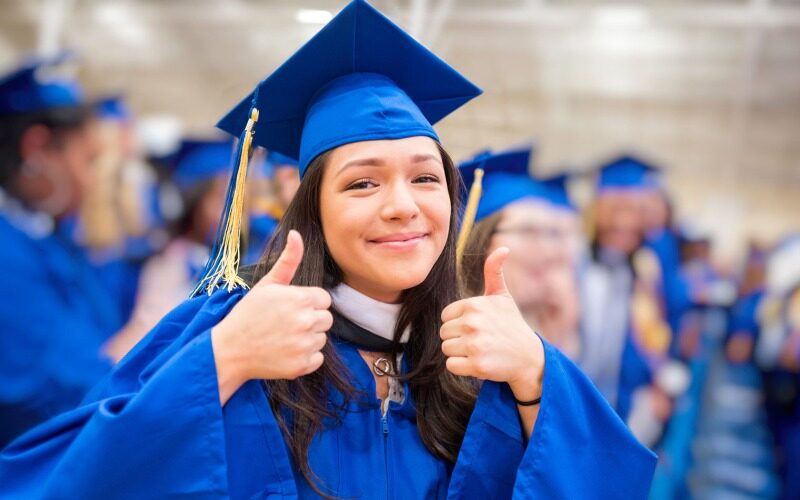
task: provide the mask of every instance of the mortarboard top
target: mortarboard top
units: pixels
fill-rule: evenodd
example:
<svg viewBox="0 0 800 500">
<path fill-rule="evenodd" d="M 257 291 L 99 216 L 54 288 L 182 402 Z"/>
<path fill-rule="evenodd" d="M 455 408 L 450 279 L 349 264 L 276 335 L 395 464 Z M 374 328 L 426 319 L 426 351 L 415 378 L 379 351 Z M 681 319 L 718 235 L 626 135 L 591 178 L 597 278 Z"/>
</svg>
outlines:
<svg viewBox="0 0 800 500">
<path fill-rule="evenodd" d="M 598 191 L 619 190 L 634 190 L 649 191 L 661 189 L 660 168 L 632 155 L 622 155 L 603 165 L 599 168 Z"/>
<path fill-rule="evenodd" d="M 479 221 L 497 212 L 512 202 L 525 198 L 534 198 L 550 202 L 550 193 L 544 185 L 530 176 L 528 167 L 532 153 L 532 147 L 512 150 L 497 153 L 482 153 L 459 166 L 465 186 L 469 188 L 474 181 L 476 169 L 483 169 L 482 192 L 475 216 L 475 221 Z"/>
<path fill-rule="evenodd" d="M 548 191 L 548 198 L 552 205 L 558 208 L 565 209 L 571 211 L 577 211 L 576 207 L 570 198 L 568 193 L 567 184 L 571 176 L 570 174 L 565 172 L 545 179 L 540 179 L 540 181 Z"/>
<path fill-rule="evenodd" d="M 315 156 L 337 146 L 360 141 L 426 136 L 439 140 L 432 125 L 479 94 L 481 90 L 363 0 L 354 0 L 281 66 L 259 84 L 257 88 L 219 121 L 218 128 L 239 136 L 251 115 L 251 105 L 258 109 L 259 117 L 254 126 L 253 144 L 298 159 L 301 176 Z"/>
<path fill-rule="evenodd" d="M 62 108 L 79 106 L 84 104 L 84 94 L 77 82 L 56 73 L 57 68 L 73 58 L 72 52 L 63 52 L 51 57 L 43 57 L 29 58 L 14 70 L 0 77 L 0 115 L 6 115 L 39 112 L 55 108 Z"/>
<path fill-rule="evenodd" d="M 280 166 L 292 166 L 296 168 L 298 167 L 298 162 L 294 159 L 280 153 L 272 151 L 269 151 L 267 154 L 266 160 L 271 166 L 273 168 Z"/>
</svg>

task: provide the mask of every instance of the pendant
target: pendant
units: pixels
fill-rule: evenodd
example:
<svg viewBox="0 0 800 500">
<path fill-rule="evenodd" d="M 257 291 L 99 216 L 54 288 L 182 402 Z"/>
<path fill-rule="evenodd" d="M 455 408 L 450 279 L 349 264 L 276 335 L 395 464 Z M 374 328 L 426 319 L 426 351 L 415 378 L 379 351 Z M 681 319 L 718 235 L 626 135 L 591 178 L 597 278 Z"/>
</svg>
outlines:
<svg viewBox="0 0 800 500">
<path fill-rule="evenodd" d="M 373 362 L 373 370 L 376 376 L 382 377 L 383 376 L 389 375 L 392 373 L 390 361 L 386 358 L 380 357 Z"/>
</svg>

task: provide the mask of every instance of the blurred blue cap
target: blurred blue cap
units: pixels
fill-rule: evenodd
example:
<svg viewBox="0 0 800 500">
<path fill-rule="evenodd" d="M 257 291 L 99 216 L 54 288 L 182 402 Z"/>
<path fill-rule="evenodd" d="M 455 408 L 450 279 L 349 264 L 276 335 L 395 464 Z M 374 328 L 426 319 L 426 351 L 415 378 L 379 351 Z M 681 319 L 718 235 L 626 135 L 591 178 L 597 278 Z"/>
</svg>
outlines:
<svg viewBox="0 0 800 500">
<path fill-rule="evenodd" d="M 294 159 L 280 153 L 272 151 L 268 151 L 266 159 L 267 161 L 273 169 L 278 166 L 292 166 L 296 168 L 298 167 L 298 161 Z"/>
<path fill-rule="evenodd" d="M 493 153 L 486 151 L 463 163 L 459 167 L 466 190 L 462 193 L 464 201 L 474 180 L 476 169 L 480 168 L 484 170 L 482 185 L 482 193 L 476 214 L 475 221 L 477 222 L 501 210 L 510 203 L 526 198 L 533 198 L 550 202 L 550 194 L 548 189 L 540 182 L 532 178 L 529 174 L 528 167 L 532 154 L 532 147 L 521 148 L 498 153 Z"/>
<path fill-rule="evenodd" d="M 571 211 L 576 211 L 577 209 L 570 198 L 568 192 L 568 182 L 571 177 L 570 173 L 562 173 L 555 176 L 539 180 L 544 185 L 548 192 L 548 198 L 552 205 L 558 208 L 565 209 Z"/>
<path fill-rule="evenodd" d="M 230 175 L 232 158 L 234 152 L 233 139 L 184 139 L 179 148 L 169 159 L 168 163 L 172 166 L 174 182 L 180 189 L 184 190 L 200 182 L 214 178 L 221 175 Z"/>
<path fill-rule="evenodd" d="M 662 186 L 659 168 L 632 155 L 623 155 L 599 167 L 599 176 L 597 186 L 599 191 L 616 190 L 661 190 Z"/>
<path fill-rule="evenodd" d="M 122 96 L 116 95 L 118 96 L 110 96 L 100 100 L 94 106 L 95 113 L 100 119 L 113 121 L 126 122 L 132 118 L 132 114 L 130 109 L 126 104 Z"/>
<path fill-rule="evenodd" d="M 43 57 L 29 58 L 11 72 L 0 77 L 0 115 L 17 114 L 37 112 L 55 108 L 81 106 L 84 102 L 84 93 L 76 81 L 57 74 L 56 69 L 64 63 L 74 58 L 73 54 L 66 51 L 51 57 Z"/>
<path fill-rule="evenodd" d="M 268 77 L 258 84 L 257 88 L 223 117 L 216 126 L 237 137 L 246 126 L 252 105 L 260 111 L 254 130 L 253 144 L 298 160 L 301 177 L 313 159 L 323 152 L 345 144 L 362 141 L 426 136 L 439 141 L 432 125 L 479 94 L 481 90 L 363 0 L 355 0 L 349 4 L 308 42 Z"/>
</svg>

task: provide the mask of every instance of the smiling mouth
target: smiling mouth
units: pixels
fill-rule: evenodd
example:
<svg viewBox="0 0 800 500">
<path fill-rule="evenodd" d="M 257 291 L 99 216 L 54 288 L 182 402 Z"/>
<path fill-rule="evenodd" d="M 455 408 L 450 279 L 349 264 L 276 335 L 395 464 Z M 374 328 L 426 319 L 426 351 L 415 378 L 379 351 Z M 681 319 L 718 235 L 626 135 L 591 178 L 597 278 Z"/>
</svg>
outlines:
<svg viewBox="0 0 800 500">
<path fill-rule="evenodd" d="M 385 248 L 396 249 L 403 249 L 412 248 L 429 236 L 429 233 L 409 233 L 405 234 L 399 234 L 386 236 L 376 239 L 368 240 L 369 243 Z"/>
</svg>

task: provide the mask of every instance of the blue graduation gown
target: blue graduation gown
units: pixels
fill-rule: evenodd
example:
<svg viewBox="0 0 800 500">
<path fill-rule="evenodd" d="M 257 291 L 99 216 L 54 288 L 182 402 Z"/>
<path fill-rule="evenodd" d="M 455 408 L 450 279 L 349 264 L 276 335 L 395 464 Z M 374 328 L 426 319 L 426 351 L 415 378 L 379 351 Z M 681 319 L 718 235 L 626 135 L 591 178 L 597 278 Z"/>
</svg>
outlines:
<svg viewBox="0 0 800 500">
<path fill-rule="evenodd" d="M 35 425 L 77 405 L 88 390 L 98 382 L 111 368 L 111 362 L 100 355 L 100 346 L 121 324 L 117 309 L 100 283 L 95 280 L 84 254 L 59 233 L 39 234 L 24 226 L 23 221 L 0 214 L 0 287 L 4 292 L 0 305 L 0 425 L 0 446 Z"/>
<path fill-rule="evenodd" d="M 663 228 L 651 234 L 646 238 L 645 245 L 653 251 L 659 262 L 661 274 L 661 292 L 665 307 L 666 318 L 673 332 L 679 331 L 682 316 L 690 306 L 689 288 L 681 273 L 680 246 L 676 233 L 670 228 Z"/>
<path fill-rule="evenodd" d="M 193 298 L 172 311 L 86 398 L 83 405 L 38 427 L 11 444 L 0 456 L 0 496 L 19 497 L 141 498 L 190 496 L 200 498 L 317 498 L 294 467 L 260 381 L 246 382 L 222 408 L 219 399 L 210 330 L 244 294 L 238 290 Z M 543 397 L 533 436 L 527 443 L 508 385 L 484 382 L 467 430 L 457 463 L 453 467 L 430 454 L 421 442 L 416 426 L 416 412 L 408 389 L 403 404 L 391 403 L 385 418 L 377 402 L 349 408 L 339 426 L 328 426 L 315 437 L 309 450 L 310 464 L 327 491 L 349 498 L 645 498 L 655 466 L 655 455 L 639 444 L 583 374 L 553 347 L 546 345 Z M 333 340 L 356 385 L 374 392 L 372 376 L 353 344 Z"/>
</svg>

